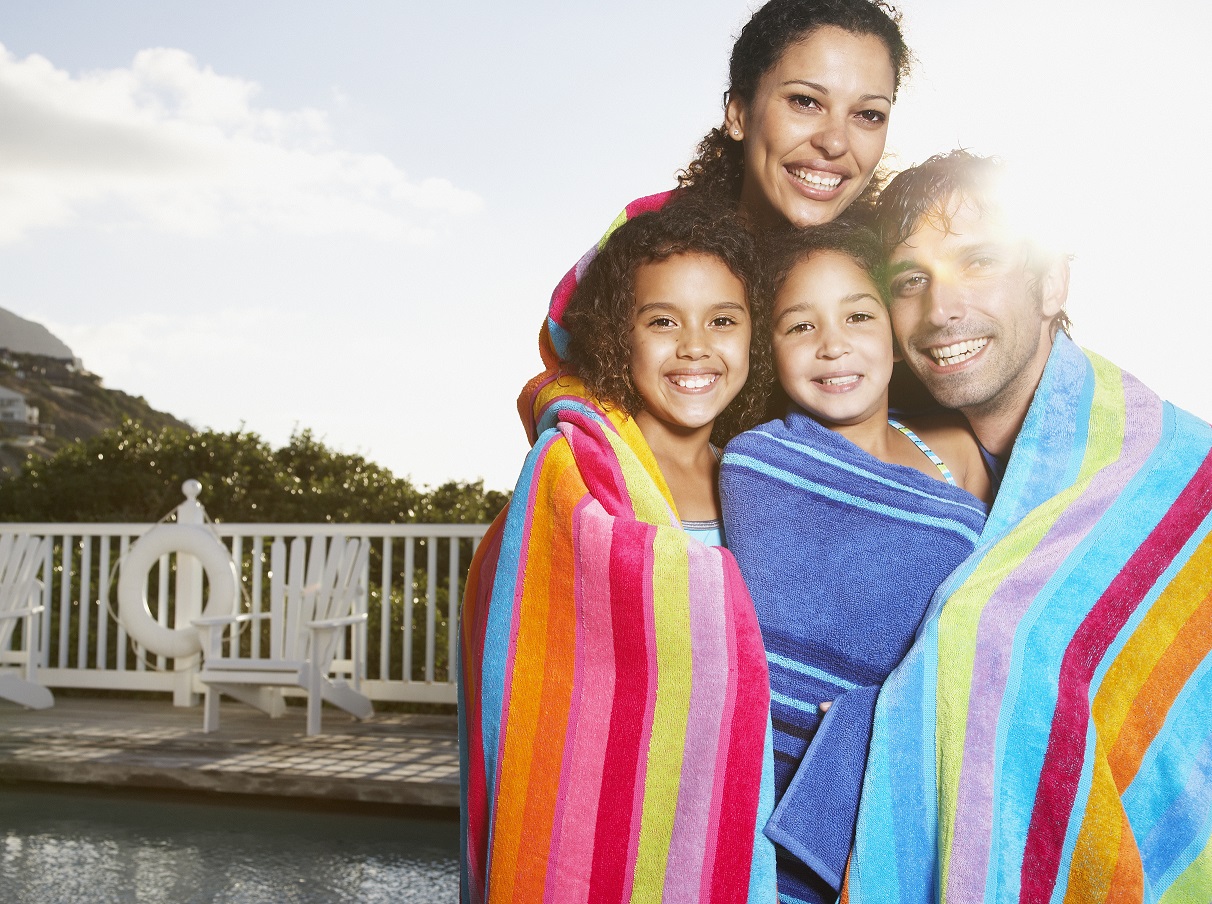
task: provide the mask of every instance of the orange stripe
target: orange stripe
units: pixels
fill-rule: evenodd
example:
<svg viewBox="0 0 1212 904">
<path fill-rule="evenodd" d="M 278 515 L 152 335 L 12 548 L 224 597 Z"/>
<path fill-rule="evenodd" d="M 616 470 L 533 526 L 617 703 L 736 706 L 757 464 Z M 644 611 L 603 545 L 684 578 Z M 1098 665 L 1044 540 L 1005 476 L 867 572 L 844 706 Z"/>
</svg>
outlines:
<svg viewBox="0 0 1212 904">
<path fill-rule="evenodd" d="M 1117 862 L 1108 858 L 1122 847 L 1125 828 L 1121 801 L 1101 743 L 1097 741 L 1092 782 L 1070 868 L 1063 904 L 1081 904 L 1106 901 L 1111 894 Z"/>
<path fill-rule="evenodd" d="M 1170 706 L 1194 671 L 1212 648 L 1212 594 L 1206 587 L 1207 575 L 1212 567 L 1212 537 L 1211 533 L 1155 603 L 1129 642 L 1138 652 L 1146 644 L 1154 647 L 1147 657 L 1138 656 L 1136 672 L 1121 685 L 1112 679 L 1115 666 L 1110 669 L 1096 698 L 1094 712 L 1096 725 L 1111 745 L 1108 759 L 1117 784 L 1122 789 L 1127 787 L 1136 775 L 1144 755 L 1166 719 Z M 1103 728 L 1099 703 L 1104 699 L 1115 700 L 1117 730 L 1113 733 Z M 1142 675 L 1143 666 L 1151 662 L 1151 668 Z M 1127 677 L 1127 667 L 1121 677 Z"/>
<path fill-rule="evenodd" d="M 1131 827 L 1128 822 L 1126 814 L 1121 814 L 1121 838 L 1116 867 L 1111 882 L 1110 893 L 1106 898 L 1107 904 L 1132 904 L 1145 900 L 1143 892 L 1144 883 L 1143 866 Z"/>
<path fill-rule="evenodd" d="M 495 801 L 489 896 L 490 900 L 530 902 L 543 899 L 543 884 L 534 864 L 520 865 L 529 838 L 549 836 L 555 806 L 551 802 L 545 827 L 528 822 L 535 816 L 530 805 L 532 761 L 537 737 L 561 750 L 566 722 L 567 704 L 557 726 L 550 724 L 543 711 L 544 691 L 533 693 L 537 676 L 549 676 L 544 664 L 547 655 L 552 581 L 553 547 L 558 530 L 558 517 L 545 517 L 544 508 L 555 507 L 559 499 L 576 490 L 567 481 L 580 482 L 567 444 L 561 441 L 553 443 L 539 473 L 535 499 L 539 516 L 531 518 L 528 548 L 523 566 L 522 595 L 515 618 L 517 626 L 500 765 L 500 781 Z M 553 798 L 556 785 L 548 782 L 546 788 Z M 540 845 L 544 869 L 547 845 Z M 558 726 L 558 738 L 548 733 Z M 578 497 L 585 492 L 582 482 Z"/>
</svg>

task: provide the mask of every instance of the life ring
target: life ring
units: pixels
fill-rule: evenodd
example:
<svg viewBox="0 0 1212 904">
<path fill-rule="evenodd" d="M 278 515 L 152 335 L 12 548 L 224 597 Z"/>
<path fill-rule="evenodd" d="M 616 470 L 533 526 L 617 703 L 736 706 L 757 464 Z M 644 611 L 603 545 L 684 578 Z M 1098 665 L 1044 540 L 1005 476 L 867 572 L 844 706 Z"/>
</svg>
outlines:
<svg viewBox="0 0 1212 904">
<path fill-rule="evenodd" d="M 117 588 L 119 619 L 129 636 L 150 652 L 172 658 L 187 657 L 201 652 L 201 642 L 197 630 L 191 627 L 174 629 L 158 623 L 151 613 L 148 601 L 147 580 L 151 567 L 163 555 L 174 552 L 190 554 L 199 560 L 208 579 L 209 589 L 203 612 L 204 616 L 227 615 L 233 611 L 239 580 L 235 565 L 228 551 L 209 529 L 199 525 L 167 523 L 155 526 L 136 541 L 123 560 Z"/>
</svg>

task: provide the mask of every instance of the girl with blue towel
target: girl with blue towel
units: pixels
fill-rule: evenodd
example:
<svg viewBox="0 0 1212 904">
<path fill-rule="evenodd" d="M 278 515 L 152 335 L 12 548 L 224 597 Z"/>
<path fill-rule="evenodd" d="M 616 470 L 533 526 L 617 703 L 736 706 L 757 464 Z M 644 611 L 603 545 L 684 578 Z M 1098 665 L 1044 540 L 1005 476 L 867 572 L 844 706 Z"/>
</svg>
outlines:
<svg viewBox="0 0 1212 904">
<path fill-rule="evenodd" d="M 778 847 L 778 891 L 784 904 L 834 900 L 841 886 L 854 830 L 876 698 L 881 683 L 906 654 L 935 589 L 971 552 L 984 523 L 992 487 L 977 443 L 960 415 L 944 412 L 901 421 L 889 417 L 888 387 L 896 354 L 880 271 L 882 254 L 874 235 L 859 227 L 835 224 L 781 236 L 768 254 L 773 300 L 771 349 L 779 383 L 774 404 L 786 415 L 738 436 L 726 448 L 720 473 L 725 532 L 756 606 L 770 671 L 777 807 L 764 832 Z"/>
</svg>

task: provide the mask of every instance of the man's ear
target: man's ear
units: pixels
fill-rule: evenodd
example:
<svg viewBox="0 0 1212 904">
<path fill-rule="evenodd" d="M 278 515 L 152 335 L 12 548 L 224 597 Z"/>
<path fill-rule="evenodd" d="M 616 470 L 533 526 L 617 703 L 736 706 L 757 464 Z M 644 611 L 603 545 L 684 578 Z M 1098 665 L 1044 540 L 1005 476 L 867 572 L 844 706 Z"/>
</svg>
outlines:
<svg viewBox="0 0 1212 904">
<path fill-rule="evenodd" d="M 1062 311 L 1067 300 L 1070 272 L 1069 259 L 1068 255 L 1058 255 L 1043 271 L 1039 277 L 1039 293 L 1042 316 L 1049 321 Z"/>
</svg>

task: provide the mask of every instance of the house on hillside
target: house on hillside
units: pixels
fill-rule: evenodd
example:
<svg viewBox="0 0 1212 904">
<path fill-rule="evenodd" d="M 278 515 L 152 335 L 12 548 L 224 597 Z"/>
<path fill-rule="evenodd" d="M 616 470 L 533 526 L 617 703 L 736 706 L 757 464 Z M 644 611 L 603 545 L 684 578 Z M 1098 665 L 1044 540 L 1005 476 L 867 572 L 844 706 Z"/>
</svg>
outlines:
<svg viewBox="0 0 1212 904">
<path fill-rule="evenodd" d="M 35 406 L 27 405 L 26 398 L 23 394 L 4 387 L 0 387 L 0 422 L 6 426 L 15 425 L 37 425 L 39 420 L 39 409 Z"/>
</svg>

